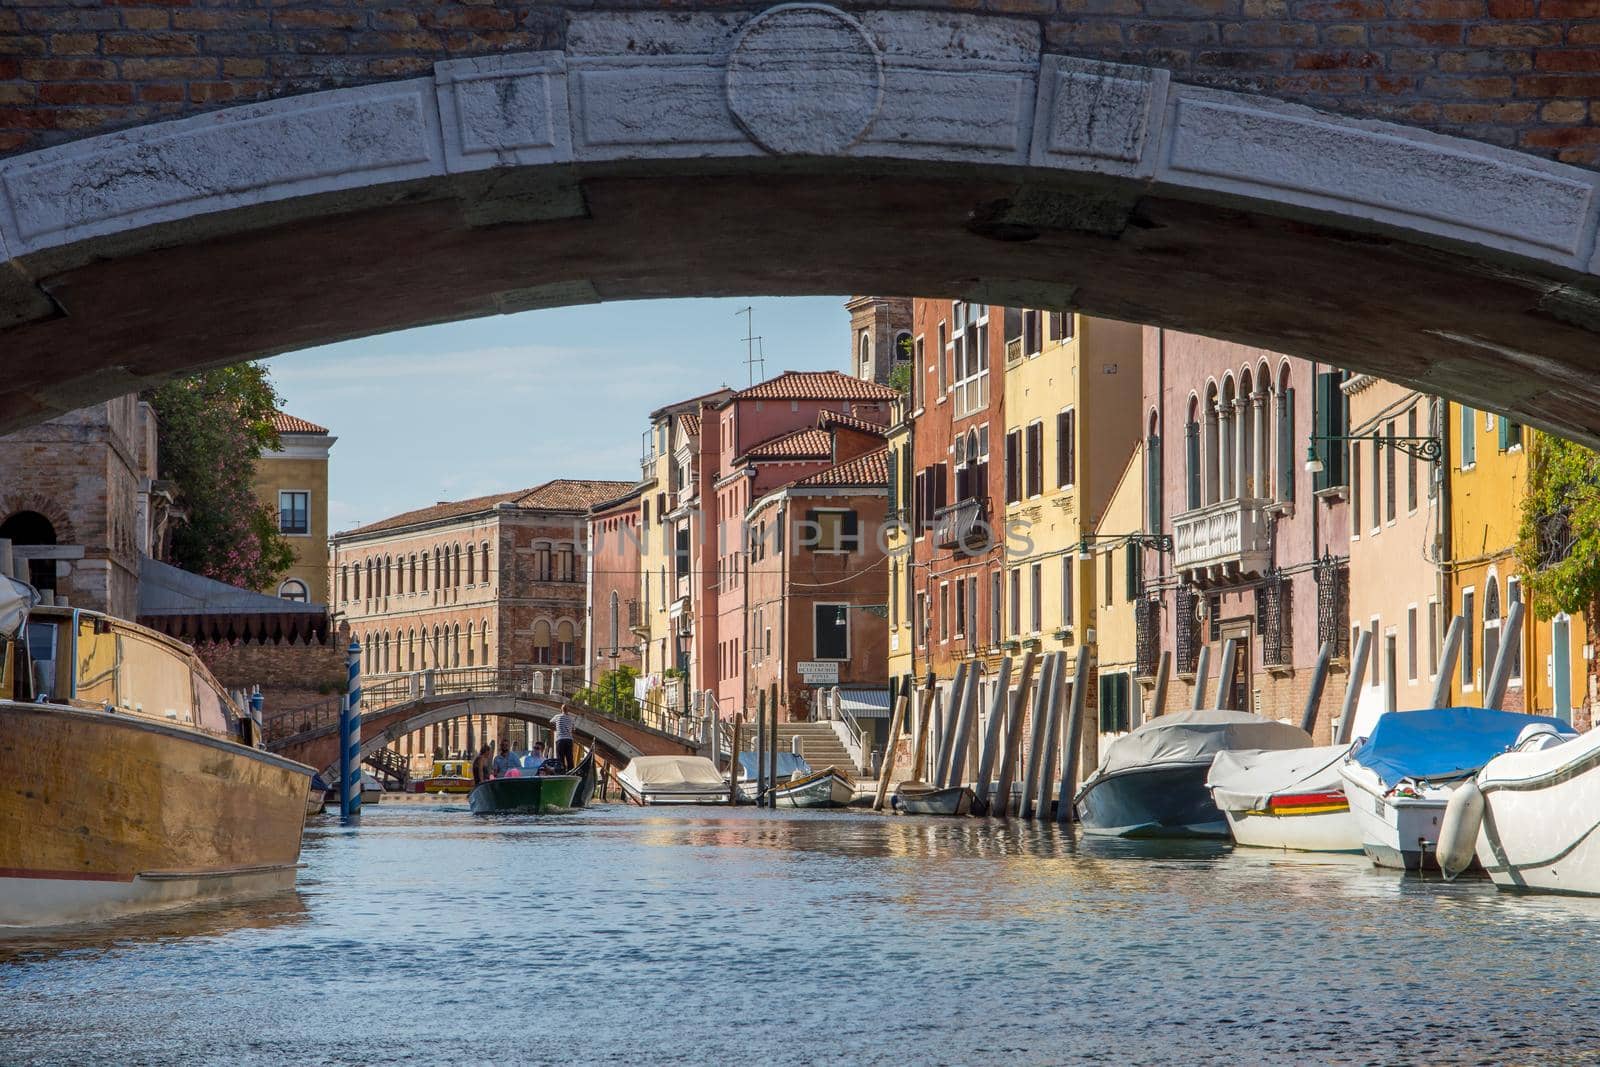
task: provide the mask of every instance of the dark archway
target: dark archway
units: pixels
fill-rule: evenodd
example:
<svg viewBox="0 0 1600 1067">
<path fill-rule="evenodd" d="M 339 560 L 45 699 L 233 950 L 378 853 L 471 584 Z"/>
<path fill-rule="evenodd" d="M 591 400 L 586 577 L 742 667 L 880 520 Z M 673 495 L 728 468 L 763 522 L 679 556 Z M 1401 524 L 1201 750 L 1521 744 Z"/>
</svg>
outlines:
<svg viewBox="0 0 1600 1067">
<path fill-rule="evenodd" d="M 16 549 L 34 546 L 54 546 L 58 543 L 56 529 L 47 517 L 36 511 L 25 510 L 12 513 L 0 525 L 0 539 L 9 540 Z M 29 581 L 37 590 L 54 592 L 56 588 L 56 564 L 53 558 L 29 558 L 28 563 Z"/>
</svg>

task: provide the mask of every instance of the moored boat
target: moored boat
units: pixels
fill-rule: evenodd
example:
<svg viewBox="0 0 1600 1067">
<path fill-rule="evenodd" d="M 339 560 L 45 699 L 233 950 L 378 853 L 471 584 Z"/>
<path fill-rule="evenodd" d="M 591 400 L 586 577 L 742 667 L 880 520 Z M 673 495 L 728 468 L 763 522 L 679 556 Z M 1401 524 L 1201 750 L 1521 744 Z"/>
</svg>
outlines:
<svg viewBox="0 0 1600 1067">
<path fill-rule="evenodd" d="M 463 759 L 434 760 L 432 774 L 421 782 L 423 792 L 430 793 L 466 794 L 471 792 L 473 785 L 471 774 L 471 761 Z"/>
<path fill-rule="evenodd" d="M 914 815 L 965 816 L 971 813 L 975 799 L 974 791 L 970 787 L 958 786 L 939 788 L 915 780 L 899 783 L 894 793 L 893 806 L 901 812 Z"/>
<path fill-rule="evenodd" d="M 329 789 L 327 784 L 318 773 L 313 776 L 308 788 L 306 802 L 306 816 L 320 815 L 325 811 Z"/>
<path fill-rule="evenodd" d="M 738 787 L 738 798 L 741 803 L 752 803 L 756 800 L 757 778 L 760 762 L 759 754 L 751 750 L 739 753 L 740 777 Z M 781 783 L 797 776 L 812 775 L 812 769 L 802 757 L 791 752 L 780 750 L 777 754 L 776 776 Z M 728 784 L 728 774 L 723 774 L 723 782 Z"/>
<path fill-rule="evenodd" d="M 814 772 L 778 782 L 772 790 L 774 806 L 802 808 L 834 808 L 848 806 L 855 797 L 855 782 L 843 771 L 833 765 Z"/>
<path fill-rule="evenodd" d="M 573 807 L 573 796 L 580 782 L 577 775 L 555 775 L 529 774 L 494 778 L 481 783 L 472 790 L 469 799 L 470 810 L 475 814 L 518 812 L 544 813 L 556 810 L 567 810 Z"/>
<path fill-rule="evenodd" d="M 726 803 L 728 798 L 727 784 L 710 759 L 694 756 L 644 756 L 634 758 L 616 777 L 627 801 L 642 805 L 685 804 L 713 804 Z"/>
<path fill-rule="evenodd" d="M 1074 800 L 1075 812 L 1085 832 L 1098 835 L 1140 837 L 1229 837 L 1228 824 L 1205 784 L 1212 763 L 1219 752 L 1241 749 L 1272 750 L 1310 748 L 1310 735 L 1297 727 L 1245 712 L 1226 710 L 1200 710 L 1157 716 L 1109 744 L 1100 767 L 1080 788 Z"/>
<path fill-rule="evenodd" d="M 1349 752 L 1349 744 L 1298 749 L 1222 751 L 1216 755 L 1206 780 L 1216 806 L 1223 813 L 1235 842 L 1243 846 L 1319 852 L 1361 853 L 1363 845 L 1345 794 L 1339 768 Z"/>
<path fill-rule="evenodd" d="M 1463 784 L 1448 800 L 1439 849 L 1440 865 L 1449 877 L 1470 865 L 1472 856 L 1500 889 L 1600 896 L 1600 730 L 1573 737 L 1539 724 L 1525 728 L 1511 751 L 1490 759 L 1473 779 Z"/>
<path fill-rule="evenodd" d="M 1528 725 L 1543 724 L 1559 734 L 1571 734 L 1571 728 L 1557 719 L 1481 708 L 1455 707 L 1386 713 L 1378 718 L 1370 737 L 1354 745 L 1349 758 L 1340 768 L 1349 804 L 1361 835 L 1363 849 L 1376 865 L 1411 870 L 1438 868 L 1437 849 L 1445 808 L 1454 790 L 1496 756 L 1511 749 Z"/>
<path fill-rule="evenodd" d="M 259 728 L 230 698 L 189 647 L 143 627 L 78 608 L 33 608 L 24 627 L 0 639 L 0 779 L 27 787 L 0 791 L 0 926 L 33 926 L 99 920 L 209 900 L 234 900 L 290 889 L 295 879 L 314 769 L 259 749 Z M 6 579 L 0 582 L 0 613 L 15 614 L 32 596 Z"/>
<path fill-rule="evenodd" d="M 570 806 L 576 808 L 586 807 L 592 799 L 597 785 L 597 775 L 595 751 L 592 746 L 584 757 L 571 772 L 579 781 L 573 795 Z"/>
</svg>

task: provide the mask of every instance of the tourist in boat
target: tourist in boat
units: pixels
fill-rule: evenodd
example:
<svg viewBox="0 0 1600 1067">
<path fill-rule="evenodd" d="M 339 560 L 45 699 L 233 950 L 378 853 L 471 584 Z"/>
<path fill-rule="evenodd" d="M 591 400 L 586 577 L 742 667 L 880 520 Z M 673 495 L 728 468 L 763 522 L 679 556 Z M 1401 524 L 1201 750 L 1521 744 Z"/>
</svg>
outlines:
<svg viewBox="0 0 1600 1067">
<path fill-rule="evenodd" d="M 475 786 L 490 779 L 492 770 L 492 748 L 486 744 L 480 750 L 472 765 L 473 782 Z"/>
<path fill-rule="evenodd" d="M 570 711 L 564 709 L 552 722 L 555 734 L 556 759 L 561 763 L 562 774 L 570 772 L 574 765 L 574 740 L 573 731 L 576 719 Z"/>
<path fill-rule="evenodd" d="M 535 741 L 530 751 L 524 758 L 522 766 L 525 771 L 538 772 L 546 758 L 542 742 Z"/>
<path fill-rule="evenodd" d="M 505 776 L 508 771 L 514 767 L 520 768 L 520 762 L 510 754 L 510 746 L 508 741 L 502 739 L 498 744 L 498 754 L 494 758 L 492 765 L 493 776 L 497 778 Z"/>
</svg>

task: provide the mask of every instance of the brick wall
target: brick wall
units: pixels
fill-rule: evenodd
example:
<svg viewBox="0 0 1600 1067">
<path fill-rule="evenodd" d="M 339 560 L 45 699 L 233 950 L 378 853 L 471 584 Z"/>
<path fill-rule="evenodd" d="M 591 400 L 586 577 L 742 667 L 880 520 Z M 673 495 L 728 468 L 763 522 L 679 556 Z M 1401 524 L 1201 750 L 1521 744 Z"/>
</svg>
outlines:
<svg viewBox="0 0 1600 1067">
<path fill-rule="evenodd" d="M 920 9 L 991 12 L 1033 22 L 1047 51 L 1163 67 L 1184 81 L 1269 94 L 1342 112 L 1396 120 L 1590 165 L 1600 160 L 1600 6 L 1595 0 L 1096 0 L 920 0 Z M 426 74 L 437 59 L 564 46 L 568 13 L 598 7 L 688 9 L 694 5 L 634 1 L 573 5 L 432 0 L 376 5 L 367 0 L 324 0 L 291 6 L 237 0 L 157 0 L 88 6 L 80 0 L 16 0 L 0 7 L 0 153 L 27 150 L 111 129 L 252 100 Z M 758 10 L 765 5 L 732 2 L 705 7 Z"/>
<path fill-rule="evenodd" d="M 264 716 L 268 718 L 336 698 L 344 690 L 346 677 L 345 652 L 349 635 L 345 632 L 333 638 L 328 644 L 302 643 L 263 644 L 249 643 L 198 645 L 196 651 L 223 685 L 231 689 L 261 685 L 264 701 Z"/>
</svg>

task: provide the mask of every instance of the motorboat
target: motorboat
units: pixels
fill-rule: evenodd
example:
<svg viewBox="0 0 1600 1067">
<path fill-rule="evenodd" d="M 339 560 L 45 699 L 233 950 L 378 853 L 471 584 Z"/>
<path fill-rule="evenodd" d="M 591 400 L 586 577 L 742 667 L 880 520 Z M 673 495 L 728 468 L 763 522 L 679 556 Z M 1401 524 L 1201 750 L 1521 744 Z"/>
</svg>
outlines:
<svg viewBox="0 0 1600 1067">
<path fill-rule="evenodd" d="M 1206 780 L 1213 802 L 1226 818 L 1232 838 L 1241 846 L 1317 852 L 1362 853 L 1361 837 L 1346 797 L 1340 769 L 1350 750 L 1349 744 L 1296 749 L 1223 751 L 1216 754 Z"/>
<path fill-rule="evenodd" d="M 0 777 L 17 787 L 0 790 L 0 926 L 38 926 L 102 920 L 201 902 L 238 900 L 287 890 L 294 886 L 314 769 L 261 749 L 259 725 L 231 699 L 190 647 L 147 628 L 83 609 L 33 606 L 33 590 L 8 578 L 0 580 Z"/>
<path fill-rule="evenodd" d="M 616 777 L 627 801 L 642 805 L 687 804 L 727 804 L 729 787 L 711 759 L 695 756 L 641 756 L 633 759 Z"/>
<path fill-rule="evenodd" d="M 471 774 L 471 761 L 466 759 L 443 759 L 433 761 L 432 774 L 421 782 L 423 792 L 434 794 L 444 793 L 455 794 L 469 794 L 474 786 Z"/>
<path fill-rule="evenodd" d="M 787 780 L 780 779 L 772 790 L 773 806 L 803 808 L 835 808 L 848 806 L 855 799 L 855 782 L 845 771 L 835 766 L 830 766 L 811 773 L 798 775 Z"/>
<path fill-rule="evenodd" d="M 473 814 L 488 814 L 516 812 L 541 814 L 574 808 L 573 799 L 581 780 L 577 775 L 523 773 L 520 769 L 514 769 L 506 775 L 482 782 L 473 789 L 469 797 L 469 808 Z"/>
<path fill-rule="evenodd" d="M 914 815 L 963 816 L 971 814 L 976 797 L 974 791 L 967 786 L 936 787 L 920 781 L 907 781 L 897 784 L 891 805 L 902 813 Z"/>
<path fill-rule="evenodd" d="M 1086 833 L 1109 836 L 1150 837 L 1229 837 L 1228 823 L 1206 787 L 1207 775 L 1218 752 L 1243 749 L 1276 751 L 1311 747 L 1311 737 L 1298 727 L 1246 712 L 1227 710 L 1199 710 L 1156 716 L 1110 744 L 1099 768 L 1085 781 L 1074 799 L 1075 814 Z"/>
<path fill-rule="evenodd" d="M 760 768 L 760 754 L 752 751 L 739 752 L 740 779 L 738 785 L 738 795 L 740 803 L 753 803 L 756 799 L 758 772 Z M 778 751 L 776 777 L 780 783 L 790 780 L 797 776 L 806 776 L 813 773 L 812 768 L 801 756 L 787 751 Z M 730 777 L 725 772 L 722 777 L 726 786 Z"/>
<path fill-rule="evenodd" d="M 1369 737 L 1357 743 L 1340 769 L 1351 811 L 1358 824 L 1363 850 L 1379 866 L 1416 870 L 1438 868 L 1437 850 L 1445 808 L 1453 792 L 1495 757 L 1512 749 L 1528 726 L 1542 723 L 1558 734 L 1571 735 L 1571 728 L 1557 719 L 1482 708 L 1452 707 L 1385 713 L 1378 718 Z"/>
<path fill-rule="evenodd" d="M 1600 895 L 1600 730 L 1576 736 L 1539 724 L 1526 726 L 1511 751 L 1494 757 L 1450 796 L 1441 830 L 1438 859 L 1445 874 L 1452 877 L 1476 861 L 1500 889 L 1534 892 Z"/>
</svg>

